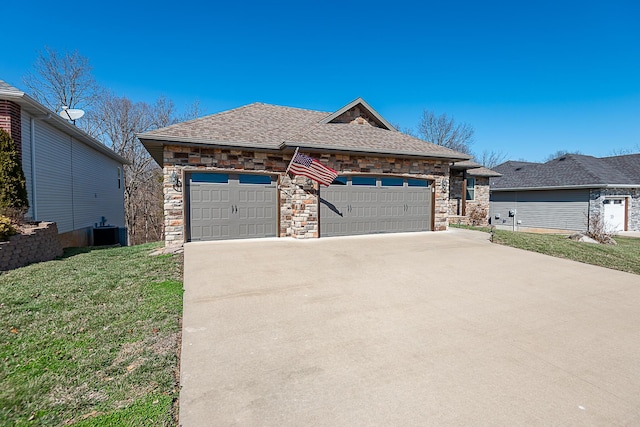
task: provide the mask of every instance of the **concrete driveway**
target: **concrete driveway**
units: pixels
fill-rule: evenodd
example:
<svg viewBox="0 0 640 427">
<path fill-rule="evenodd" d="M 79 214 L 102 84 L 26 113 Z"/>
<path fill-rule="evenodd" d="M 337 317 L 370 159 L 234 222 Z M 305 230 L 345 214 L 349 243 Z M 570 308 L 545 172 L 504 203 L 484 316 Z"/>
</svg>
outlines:
<svg viewBox="0 0 640 427">
<path fill-rule="evenodd" d="M 492 244 L 485 233 L 461 230 L 443 232 L 384 235 L 298 241 L 287 239 L 193 243 L 185 245 L 185 289 L 181 370 L 180 423 L 183 427 L 240 425 L 281 426 L 456 425 L 640 425 L 640 276 L 614 271 Z"/>
</svg>

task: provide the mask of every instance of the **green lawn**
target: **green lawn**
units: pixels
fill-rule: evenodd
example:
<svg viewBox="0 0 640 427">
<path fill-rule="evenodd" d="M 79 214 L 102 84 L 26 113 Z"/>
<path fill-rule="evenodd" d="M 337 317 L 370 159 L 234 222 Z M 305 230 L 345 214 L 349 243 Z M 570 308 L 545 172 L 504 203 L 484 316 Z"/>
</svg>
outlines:
<svg viewBox="0 0 640 427">
<path fill-rule="evenodd" d="M 62 259 L 32 265 L 0 275 L 0 425 L 148 426 L 175 425 L 175 402 L 178 396 L 178 358 L 182 304 L 182 261 L 179 255 L 148 256 L 160 244 L 149 244 L 131 247 L 66 251 Z"/>
<path fill-rule="evenodd" d="M 549 255 L 636 274 L 640 274 L 640 238 L 614 237 L 617 245 L 590 244 L 572 241 L 563 235 L 516 232 L 501 230 L 495 230 L 494 239 L 495 243 Z M 490 231 L 490 228 L 470 227 L 459 226 L 462 228 L 467 228 L 482 231 Z"/>
</svg>

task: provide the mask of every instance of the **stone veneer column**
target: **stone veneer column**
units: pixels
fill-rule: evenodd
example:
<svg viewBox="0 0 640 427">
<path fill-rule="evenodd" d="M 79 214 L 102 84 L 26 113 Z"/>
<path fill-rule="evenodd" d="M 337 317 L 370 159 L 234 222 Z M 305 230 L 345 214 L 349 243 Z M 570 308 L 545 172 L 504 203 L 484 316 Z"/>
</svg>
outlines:
<svg viewBox="0 0 640 427">
<path fill-rule="evenodd" d="M 17 104 L 11 101 L 4 100 L 0 100 L 0 127 L 9 133 L 16 144 L 18 153 L 21 157 L 22 153 L 21 150 L 22 146 L 21 133 L 21 107 Z"/>
<path fill-rule="evenodd" d="M 291 178 L 283 175 L 280 178 L 280 203 L 281 208 L 280 217 L 280 237 L 309 238 L 318 238 L 318 201 L 317 192 L 312 181 L 302 177 Z"/>
<path fill-rule="evenodd" d="M 165 246 L 180 245 L 184 243 L 184 226 L 183 203 L 183 192 L 185 187 L 184 178 L 182 171 L 174 166 L 168 166 L 163 168 L 164 182 L 164 186 L 163 190 L 164 196 L 164 214 L 165 212 L 164 222 Z M 178 187 L 171 183 L 171 176 L 174 171 L 180 179 L 182 186 Z"/>
</svg>

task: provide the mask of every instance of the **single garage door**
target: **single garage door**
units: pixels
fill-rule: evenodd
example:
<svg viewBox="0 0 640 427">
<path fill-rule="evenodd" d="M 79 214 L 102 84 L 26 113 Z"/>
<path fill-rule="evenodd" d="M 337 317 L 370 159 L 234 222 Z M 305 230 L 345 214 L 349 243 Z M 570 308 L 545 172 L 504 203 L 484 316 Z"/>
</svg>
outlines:
<svg viewBox="0 0 640 427">
<path fill-rule="evenodd" d="M 277 185 L 275 176 L 250 174 L 200 173 L 190 173 L 187 178 L 187 192 L 189 196 L 187 211 L 189 215 L 188 223 L 189 241 L 200 241 L 268 237 L 275 237 L 277 232 Z"/>
<path fill-rule="evenodd" d="M 428 180 L 392 177 L 353 176 L 349 177 L 339 176 L 328 189 L 321 189 L 320 198 L 320 233 L 322 237 L 384 233 L 423 231 L 431 230 L 432 200 L 431 184 Z"/>
</svg>

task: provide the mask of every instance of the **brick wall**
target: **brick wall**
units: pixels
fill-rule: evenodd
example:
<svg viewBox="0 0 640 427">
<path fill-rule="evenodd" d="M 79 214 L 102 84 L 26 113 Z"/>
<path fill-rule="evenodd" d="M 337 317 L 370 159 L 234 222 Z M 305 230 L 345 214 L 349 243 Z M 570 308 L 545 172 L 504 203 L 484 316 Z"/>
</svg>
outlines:
<svg viewBox="0 0 640 427">
<path fill-rule="evenodd" d="M 9 133 L 16 144 L 18 153 L 21 158 L 22 153 L 21 150 L 22 146 L 21 133 L 21 109 L 19 105 L 11 101 L 4 100 L 0 100 L 0 127 Z"/>
<path fill-rule="evenodd" d="M 9 242 L 0 242 L 0 270 L 3 271 L 14 269 L 33 263 L 51 260 L 63 254 L 63 250 L 58 237 L 57 223 L 45 222 L 23 234 L 11 236 Z"/>
<path fill-rule="evenodd" d="M 242 170 L 269 173 L 280 173 L 279 185 L 280 211 L 280 237 L 309 238 L 318 237 L 318 201 L 316 184 L 302 177 L 291 178 L 284 175 L 292 154 L 272 153 L 199 147 L 166 146 L 164 152 L 164 200 L 165 222 L 165 245 L 183 244 L 185 236 L 183 210 L 185 185 L 178 189 L 172 185 L 170 177 L 175 170 L 183 181 L 184 172 L 193 171 L 214 171 L 225 172 Z M 449 165 L 447 161 L 433 161 L 374 156 L 359 156 L 335 154 L 315 155 L 322 163 L 342 173 L 394 174 L 434 180 L 436 190 L 435 201 L 434 230 L 446 230 L 448 223 L 448 193 L 442 190 L 442 182 L 449 173 Z"/>
</svg>

